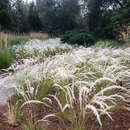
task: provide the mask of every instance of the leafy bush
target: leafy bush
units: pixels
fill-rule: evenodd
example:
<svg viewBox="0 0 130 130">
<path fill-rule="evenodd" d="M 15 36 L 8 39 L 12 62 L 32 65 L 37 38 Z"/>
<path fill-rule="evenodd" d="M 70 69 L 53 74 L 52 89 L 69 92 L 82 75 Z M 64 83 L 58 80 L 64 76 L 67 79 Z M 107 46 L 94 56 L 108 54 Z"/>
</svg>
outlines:
<svg viewBox="0 0 130 130">
<path fill-rule="evenodd" d="M 116 36 L 120 34 L 116 31 L 115 30 L 113 25 L 111 24 L 107 24 L 107 26 L 106 24 L 104 28 L 101 29 L 103 30 L 100 30 L 95 33 L 96 37 L 106 39 L 115 39 L 115 33 L 116 35 Z"/>
<path fill-rule="evenodd" d="M 6 49 L 0 49 L 0 69 L 5 69 L 9 67 L 13 61 L 13 59 L 11 53 Z"/>
<path fill-rule="evenodd" d="M 70 32 L 66 32 L 61 38 L 61 41 L 64 43 L 76 44 L 80 45 L 89 46 L 94 44 L 94 39 L 92 35 L 86 32 L 71 31 Z"/>
</svg>

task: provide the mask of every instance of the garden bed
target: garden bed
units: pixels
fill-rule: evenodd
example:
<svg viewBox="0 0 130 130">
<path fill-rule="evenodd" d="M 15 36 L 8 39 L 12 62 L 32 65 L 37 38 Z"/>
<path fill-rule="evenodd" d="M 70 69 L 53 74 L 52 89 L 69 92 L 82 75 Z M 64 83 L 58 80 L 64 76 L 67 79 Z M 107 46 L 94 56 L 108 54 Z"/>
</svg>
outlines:
<svg viewBox="0 0 130 130">
<path fill-rule="evenodd" d="M 8 129 L 19 130 L 79 130 L 116 130 L 114 129 L 122 130 L 126 130 L 130 128 L 129 123 L 130 112 L 124 108 L 125 104 L 118 104 L 124 102 L 129 102 L 130 68 L 130 48 L 124 48 L 126 49 L 119 48 L 97 47 L 95 46 L 87 48 L 80 46 L 81 47 L 76 47 L 66 44 L 61 43 L 60 39 L 50 39 L 45 41 L 33 40 L 26 43 L 22 45 L 13 46 L 16 58 L 18 61 L 10 67 L 11 71 L 7 71 L 7 75 L 1 79 L 0 86 L 0 102 L 3 102 L 3 95 L 6 99 L 6 104 L 8 97 L 13 96 L 8 100 L 9 106 L 1 107 L 1 125 L 0 129 L 4 130 Z M 114 120 L 113 122 L 112 117 Z"/>
<path fill-rule="evenodd" d="M 113 121 L 109 120 L 111 119 L 106 119 L 103 124 L 103 127 L 101 128 L 98 123 L 96 123 L 94 119 L 91 118 L 87 123 L 87 127 L 86 130 L 129 130 L 130 128 L 130 111 L 122 109 L 119 109 L 119 110 L 113 113 L 112 115 Z M 8 124 L 8 120 L 4 114 L 8 111 L 8 107 L 6 106 L 1 106 L 0 109 L 0 130 L 22 130 L 21 126 L 20 125 L 16 126 L 12 126 Z M 69 129 L 64 129 L 59 123 L 58 125 L 58 121 L 54 120 L 56 121 L 51 122 L 50 124 L 45 130 L 67 130 Z"/>
</svg>

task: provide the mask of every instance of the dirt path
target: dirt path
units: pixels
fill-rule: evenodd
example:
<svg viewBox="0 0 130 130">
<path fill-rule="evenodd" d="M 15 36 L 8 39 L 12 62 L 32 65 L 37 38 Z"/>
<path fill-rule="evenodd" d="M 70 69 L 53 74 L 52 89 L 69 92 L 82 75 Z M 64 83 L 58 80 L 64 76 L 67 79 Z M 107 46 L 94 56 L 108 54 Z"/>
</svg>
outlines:
<svg viewBox="0 0 130 130">
<path fill-rule="evenodd" d="M 8 99 L 13 93 L 13 84 L 5 82 L 4 84 L 2 83 L 3 81 L 4 80 L 0 79 L 0 106 L 3 105 L 5 105 L 6 104 Z"/>
</svg>

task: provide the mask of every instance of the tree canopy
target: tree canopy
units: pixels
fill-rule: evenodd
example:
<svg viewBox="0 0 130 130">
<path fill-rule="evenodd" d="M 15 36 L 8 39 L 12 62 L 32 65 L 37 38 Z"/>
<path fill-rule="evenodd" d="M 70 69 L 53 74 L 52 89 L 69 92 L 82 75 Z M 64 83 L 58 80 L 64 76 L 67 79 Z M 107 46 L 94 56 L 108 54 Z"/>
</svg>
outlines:
<svg viewBox="0 0 130 130">
<path fill-rule="evenodd" d="M 28 3 L 24 2 L 26 1 L 20 0 L 0 0 L 0 24 L 2 28 L 2 29 L 7 30 L 23 32 L 34 31 L 45 31 L 51 34 L 56 35 L 63 34 L 65 31 L 77 29 L 82 29 L 87 31 L 93 33 L 93 34 L 98 32 L 99 36 L 101 36 L 105 35 L 110 38 L 114 38 L 114 33 L 116 28 L 120 29 L 124 27 L 125 26 L 129 26 L 130 22 L 130 0 L 36 0 L 36 4 L 32 3 L 34 2 Z"/>
</svg>

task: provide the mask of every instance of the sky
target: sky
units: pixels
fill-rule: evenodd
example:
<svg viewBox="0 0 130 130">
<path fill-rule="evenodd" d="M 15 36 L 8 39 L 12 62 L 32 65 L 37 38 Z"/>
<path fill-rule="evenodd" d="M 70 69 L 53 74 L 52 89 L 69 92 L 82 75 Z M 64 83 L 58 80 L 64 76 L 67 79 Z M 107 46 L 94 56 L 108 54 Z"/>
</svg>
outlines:
<svg viewBox="0 0 130 130">
<path fill-rule="evenodd" d="M 28 3 L 31 2 L 36 0 L 24 0 L 25 3 L 27 1 Z"/>
</svg>

